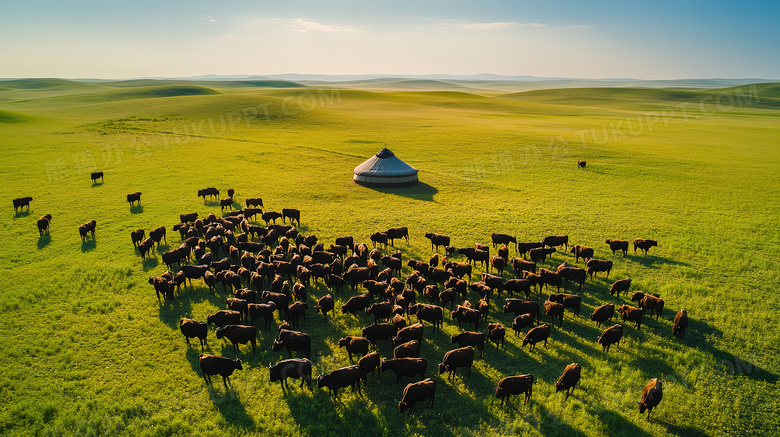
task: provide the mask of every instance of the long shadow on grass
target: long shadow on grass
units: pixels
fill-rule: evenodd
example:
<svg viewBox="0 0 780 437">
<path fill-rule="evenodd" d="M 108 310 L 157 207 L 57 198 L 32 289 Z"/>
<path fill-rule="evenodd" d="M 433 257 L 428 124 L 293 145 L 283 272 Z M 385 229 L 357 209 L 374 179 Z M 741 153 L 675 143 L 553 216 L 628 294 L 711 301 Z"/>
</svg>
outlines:
<svg viewBox="0 0 780 437">
<path fill-rule="evenodd" d="M 653 417 L 651 421 L 665 427 L 667 432 L 672 435 L 682 436 L 687 437 L 705 437 L 709 435 L 705 432 L 696 428 L 676 425 L 668 423 L 662 420 L 657 420 Z"/>
<path fill-rule="evenodd" d="M 81 251 L 83 252 L 87 252 L 95 249 L 96 245 L 96 242 L 93 237 L 93 239 L 84 241 L 82 242 Z"/>
<path fill-rule="evenodd" d="M 647 268 L 652 268 L 661 265 L 682 266 L 687 267 L 691 265 L 689 264 L 678 260 L 674 260 L 658 256 L 652 255 L 648 255 L 638 254 L 636 255 L 629 255 L 627 258 Z"/>
<path fill-rule="evenodd" d="M 28 210 L 23 211 L 15 212 L 15 213 L 13 217 L 14 220 L 21 218 L 27 217 L 30 215 L 30 211 Z"/>
<path fill-rule="evenodd" d="M 43 235 L 45 236 L 40 236 L 38 241 L 37 243 L 37 247 L 39 250 L 44 248 L 50 244 L 51 243 L 51 239 L 50 235 Z"/>
<path fill-rule="evenodd" d="M 438 189 L 432 186 L 422 182 L 410 187 L 390 188 L 366 187 L 367 188 L 377 192 L 399 196 L 421 201 L 434 202 L 434 196 L 438 193 Z"/>
<path fill-rule="evenodd" d="M 599 419 L 607 430 L 607 435 L 628 435 L 636 437 L 643 436 L 647 436 L 651 435 L 628 420 L 618 412 L 611 410 L 604 410 L 606 411 L 594 412 L 591 414 Z M 632 410 L 632 412 L 638 414 L 638 410 Z"/>
<path fill-rule="evenodd" d="M 103 182 L 93 182 L 91 186 L 92 188 L 99 187 L 103 185 Z"/>
<path fill-rule="evenodd" d="M 130 208 L 131 215 L 132 214 L 138 214 L 143 213 L 144 207 L 142 206 L 134 206 Z"/>
</svg>

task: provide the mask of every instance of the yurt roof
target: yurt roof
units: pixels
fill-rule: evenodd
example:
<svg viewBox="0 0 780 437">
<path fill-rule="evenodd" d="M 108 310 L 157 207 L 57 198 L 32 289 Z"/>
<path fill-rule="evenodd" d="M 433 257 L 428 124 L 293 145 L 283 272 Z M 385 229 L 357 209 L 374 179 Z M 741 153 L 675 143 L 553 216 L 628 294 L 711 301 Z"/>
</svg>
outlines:
<svg viewBox="0 0 780 437">
<path fill-rule="evenodd" d="M 382 150 L 355 168 L 353 172 L 357 175 L 376 176 L 387 176 L 391 177 L 398 176 L 409 176 L 418 174 L 418 170 L 407 164 L 397 157 L 388 148 L 383 148 Z"/>
</svg>

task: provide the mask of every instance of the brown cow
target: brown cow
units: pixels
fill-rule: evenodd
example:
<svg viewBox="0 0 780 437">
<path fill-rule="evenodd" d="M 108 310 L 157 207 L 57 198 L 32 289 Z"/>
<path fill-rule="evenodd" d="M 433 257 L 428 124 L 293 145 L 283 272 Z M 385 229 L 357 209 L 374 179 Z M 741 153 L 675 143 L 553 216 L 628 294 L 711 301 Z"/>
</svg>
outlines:
<svg viewBox="0 0 780 437">
<path fill-rule="evenodd" d="M 631 284 L 631 278 L 626 277 L 626 278 L 619 280 L 612 284 L 609 291 L 610 295 L 617 294 L 617 297 L 619 297 L 622 291 L 628 292 Z"/>
<path fill-rule="evenodd" d="M 644 310 L 649 311 L 651 316 L 655 312 L 656 321 L 661 316 L 663 311 L 664 305 L 664 300 L 657 296 L 649 294 L 646 294 L 639 302 L 640 307 Z"/>
<path fill-rule="evenodd" d="M 688 326 L 688 319 L 687 312 L 684 308 L 678 311 L 675 317 L 673 325 L 673 335 L 682 339 Z"/>
<path fill-rule="evenodd" d="M 642 391 L 640 402 L 638 402 L 639 410 L 640 414 L 643 414 L 646 409 L 648 412 L 647 419 L 649 422 L 650 414 L 655 406 L 656 407 L 661 401 L 663 397 L 662 383 L 657 378 L 653 378 L 645 385 Z"/>
<path fill-rule="evenodd" d="M 638 248 L 643 251 L 646 256 L 650 248 L 654 246 L 658 247 L 657 241 L 649 239 L 634 239 L 633 243 L 635 254 Z"/>
<path fill-rule="evenodd" d="M 570 253 L 575 254 L 575 263 L 579 261 L 580 256 L 584 260 L 588 260 L 593 258 L 594 250 L 592 247 L 583 246 L 579 245 L 572 246 Z"/>
<path fill-rule="evenodd" d="M 616 251 L 623 251 L 623 256 L 625 259 L 629 246 L 629 242 L 625 240 L 608 239 L 604 242 L 609 245 L 613 253 L 613 258 Z"/>
<path fill-rule="evenodd" d="M 556 383 L 555 382 L 556 393 L 560 391 L 566 391 L 565 401 L 569 398 L 570 392 L 573 393 L 575 387 L 580 380 L 581 372 L 581 365 L 577 363 L 571 363 L 565 367 L 563 373 Z"/>
<path fill-rule="evenodd" d="M 608 352 L 609 349 L 612 344 L 616 344 L 619 349 L 619 343 L 622 337 L 623 333 L 623 325 L 620 324 L 616 324 L 602 331 L 601 336 L 597 339 L 597 343 L 602 345 L 604 352 Z"/>
<path fill-rule="evenodd" d="M 406 386 L 404 390 L 402 399 L 398 405 L 399 410 L 402 414 L 408 408 L 410 416 L 413 413 L 417 402 L 421 402 L 427 399 L 428 403 L 426 407 L 432 407 L 434 401 L 436 386 L 436 380 L 429 378 L 416 383 L 411 383 Z"/>
<path fill-rule="evenodd" d="M 595 308 L 593 312 L 590 316 L 590 319 L 597 322 L 597 326 L 602 326 L 600 325 L 608 320 L 611 322 L 614 314 L 614 303 L 608 303 Z"/>
<path fill-rule="evenodd" d="M 501 399 L 501 404 L 509 403 L 509 396 L 524 394 L 525 398 L 524 405 L 528 403 L 532 393 L 532 389 L 534 378 L 531 374 L 505 377 L 499 381 L 495 391 L 496 398 Z"/>
<path fill-rule="evenodd" d="M 621 319 L 624 321 L 631 321 L 635 322 L 635 326 L 637 330 L 640 330 L 642 320 L 644 313 L 643 309 L 623 304 L 625 305 L 618 306 L 618 311 L 621 315 Z"/>
</svg>

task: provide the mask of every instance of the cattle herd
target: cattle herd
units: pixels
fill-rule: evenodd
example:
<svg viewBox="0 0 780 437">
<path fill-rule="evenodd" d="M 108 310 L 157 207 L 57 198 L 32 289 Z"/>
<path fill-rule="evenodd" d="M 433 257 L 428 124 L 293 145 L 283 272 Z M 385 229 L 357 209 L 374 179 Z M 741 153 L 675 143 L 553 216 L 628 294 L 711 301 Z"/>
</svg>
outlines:
<svg viewBox="0 0 780 437">
<path fill-rule="evenodd" d="M 300 210 L 283 208 L 282 213 L 264 210 L 262 198 L 246 198 L 244 210 L 234 210 L 234 190 L 228 189 L 229 197 L 220 199 L 221 209 L 231 209 L 220 217 L 213 213 L 201 218 L 198 213 L 183 213 L 171 228 L 180 238 L 179 246 L 160 255 L 168 271 L 148 280 L 162 306 L 200 279 L 211 294 L 226 293 L 226 309 L 205 316 L 205 321 L 183 318 L 179 326 L 188 346 L 197 337 L 203 352 L 208 345 L 209 325 L 216 325 L 215 338 L 228 340 L 237 354 L 241 345 L 251 344 L 253 355 L 261 332 L 256 323 L 262 318 L 262 332 L 271 329 L 275 313 L 283 322 L 274 335 L 273 352 L 287 351 L 288 358 L 269 365 L 270 380 L 286 386 L 288 378 L 300 379 L 310 390 L 313 374 L 311 336 L 297 329 L 309 313 L 308 294 L 321 281 L 330 293 L 316 298 L 315 312 L 325 317 L 372 317 L 373 323 L 339 340 L 338 346 L 346 350 L 351 365 L 317 375 L 317 388 L 327 388 L 337 398 L 339 389 L 349 387 L 359 393 L 371 373 L 394 372 L 398 385 L 406 378 L 419 378 L 404 387 L 398 410 L 412 414 L 418 401 L 433 407 L 437 380 L 428 376 L 428 360 L 422 355 L 427 324 L 433 337 L 447 318 L 469 329 L 449 338 L 457 347 L 447 352 L 437 367 L 438 374 L 454 378 L 459 368 L 467 379 L 477 353 L 484 360 L 486 342 L 493 343 L 498 352 L 503 345 L 507 323 L 517 337 L 523 334 L 522 347 L 529 345 L 530 354 L 540 342 L 546 348 L 556 325 L 561 328 L 567 311 L 579 318 L 582 300 L 579 294 L 559 292 L 569 281 L 581 291 L 586 281 L 601 273 L 608 279 L 614 261 L 595 258 L 596 248 L 580 245 L 570 246 L 568 235 L 551 235 L 536 241 L 518 241 L 513 235 L 490 233 L 491 246 L 477 243 L 474 247 L 453 247 L 449 235 L 425 232 L 433 254 L 428 260 L 406 259 L 394 246 L 396 240 L 410 241 L 407 227 L 398 227 L 370 234 L 367 245 L 346 234 L 329 244 L 312 235 L 301 235 L 294 225 L 300 226 Z M 663 317 L 664 300 L 658 295 L 635 290 L 629 297 L 637 306 L 607 302 L 595 308 L 589 318 L 599 326 L 612 321 L 616 309 L 623 323 L 628 322 L 640 331 L 644 315 Z M 201 354 L 197 361 L 207 385 L 213 375 L 221 375 L 226 389 L 233 371 L 244 369 L 240 359 Z M 528 404 L 535 379 L 532 373 L 506 377 L 497 382 L 495 397 L 506 403 L 511 395 L 524 395 Z M 152 248 L 168 243 L 165 225 L 146 232 L 143 228 L 130 231 L 130 238 L 142 259 L 156 256 Z M 650 411 L 662 400 L 661 380 L 654 378 L 644 387 L 639 404 L 639 412 Z M 554 387 L 569 396 L 581 379 L 582 365 L 574 363 L 567 365 Z M 618 323 L 605 328 L 596 341 L 607 354 L 612 344 L 619 348 L 625 325 Z M 548 258 L 562 247 L 575 256 L 574 265 L 543 266 Z M 682 340 L 689 321 L 684 308 L 675 315 L 672 334 Z M 611 254 L 626 256 L 630 247 L 628 240 L 606 239 Z M 629 294 L 631 277 L 615 281 L 606 292 L 619 298 L 621 293 Z M 92 220 L 78 227 L 81 239 L 94 238 L 96 222 Z M 635 238 L 632 248 L 646 254 L 657 241 Z M 381 357 L 376 349 L 379 341 L 393 344 L 393 357 Z M 506 292 L 500 315 L 490 316 L 490 300 L 499 299 Z M 51 217 L 48 213 L 36 222 L 41 235 L 49 231 Z M 198 191 L 197 197 L 220 197 L 219 189 L 209 188 Z M 14 208 L 29 207 L 29 198 L 14 199 Z M 140 192 L 127 194 L 129 204 L 140 203 Z M 334 296 L 340 295 L 345 302 L 337 316 Z M 514 272 L 514 278 L 504 279 L 503 272 Z M 411 268 L 409 275 L 402 276 L 404 266 Z M 541 323 L 542 316 L 551 318 L 549 323 Z M 257 225 L 258 214 L 266 226 Z M 576 266 L 582 258 L 585 267 Z"/>
</svg>

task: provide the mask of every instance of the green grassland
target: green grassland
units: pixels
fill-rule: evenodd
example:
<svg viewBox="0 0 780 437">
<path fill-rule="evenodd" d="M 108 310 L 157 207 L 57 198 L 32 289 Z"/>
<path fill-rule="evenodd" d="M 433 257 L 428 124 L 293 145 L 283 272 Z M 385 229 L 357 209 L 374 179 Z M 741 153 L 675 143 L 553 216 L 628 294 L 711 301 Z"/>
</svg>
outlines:
<svg viewBox="0 0 780 437">
<path fill-rule="evenodd" d="M 780 427 L 778 393 L 780 366 L 776 284 L 780 283 L 780 183 L 780 84 L 768 84 L 711 90 L 566 89 L 490 95 L 448 91 L 362 91 L 332 86 L 304 87 L 291 83 L 233 84 L 21 80 L 0 82 L 0 197 L 6 206 L 0 217 L 2 291 L 0 295 L 0 435 L 549 435 L 572 436 L 627 435 L 774 435 Z M 549 344 L 530 353 L 509 330 L 505 350 L 489 346 L 468 377 L 439 378 L 435 406 L 407 418 L 396 409 L 402 390 L 392 374 L 370 379 L 360 395 L 347 389 L 334 401 L 325 390 L 283 389 L 269 382 L 267 364 L 287 357 L 270 351 L 275 331 L 261 332 L 256 355 L 245 345 L 238 354 L 210 331 L 208 352 L 242 359 L 245 369 L 234 374 L 230 391 L 216 379 L 213 389 L 206 387 L 197 365 L 198 347 L 187 347 L 177 327 L 181 316 L 201 319 L 224 306 L 224 295 L 211 296 L 200 280 L 171 303 L 159 304 L 146 278 L 165 271 L 159 253 L 180 243 L 172 228 L 181 212 L 219 212 L 219 204 L 195 197 L 197 189 L 234 187 L 237 201 L 262 196 L 268 209 L 300 208 L 302 234 L 316 234 L 326 244 L 347 233 L 366 243 L 370 233 L 397 226 L 409 227 L 411 242 L 395 242 L 406 260 L 432 255 L 425 232 L 447 233 L 457 247 L 489 242 L 490 232 L 514 233 L 522 241 L 538 241 L 545 235 L 567 233 L 572 243 L 596 247 L 596 257 L 612 259 L 604 239 L 654 238 L 660 243 L 646 255 L 617 256 L 609 280 L 601 275 L 586 282 L 580 318 L 567 311 L 562 328 L 553 327 Z M 661 320 L 645 318 L 641 331 L 627 328 L 619 349 L 603 353 L 595 342 L 600 331 L 587 315 L 602 303 L 629 301 L 608 295 L 609 284 L 627 275 L 634 279 L 633 289 L 661 294 L 667 305 Z M 321 283 L 309 288 L 309 314 L 299 328 L 312 336 L 315 372 L 325 372 L 350 364 L 337 339 L 371 323 L 371 317 L 336 314 L 327 321 L 312 308 L 327 289 Z M 421 185 L 405 189 L 369 189 L 352 183 L 352 169 L 385 145 L 420 171 Z M 517 399 L 502 407 L 492 394 L 500 377 L 530 372 L 537 378 L 529 406 Z M 422 349 L 431 377 L 459 327 L 446 315 L 443 331 L 433 334 L 427 325 Z M 130 230 L 167 226 L 168 240 L 144 263 L 130 242 Z M 664 398 L 649 422 L 635 409 L 642 387 L 653 376 L 664 380 Z M 583 365 L 582 381 L 568 402 L 553 387 L 566 363 Z M 672 317 L 682 307 L 692 320 L 684 341 L 671 336 Z M 80 242 L 76 227 L 92 218 L 98 222 L 95 241 Z M 511 326 L 512 314 L 501 314 L 502 297 L 493 299 L 489 320 Z M 38 237 L 35 220 L 47 212 L 53 216 L 51 236 Z M 33 196 L 29 213 L 11 211 L 11 198 Z M 124 195 L 142 191 L 142 206 L 130 211 Z M 570 253 L 555 253 L 547 267 L 575 260 Z M 92 185 L 88 172 L 104 170 L 106 181 Z M 379 342 L 379 353 L 392 355 L 390 344 Z M 577 170 L 577 159 L 588 161 L 588 171 Z M 337 308 L 351 293 L 337 295 Z"/>
</svg>

